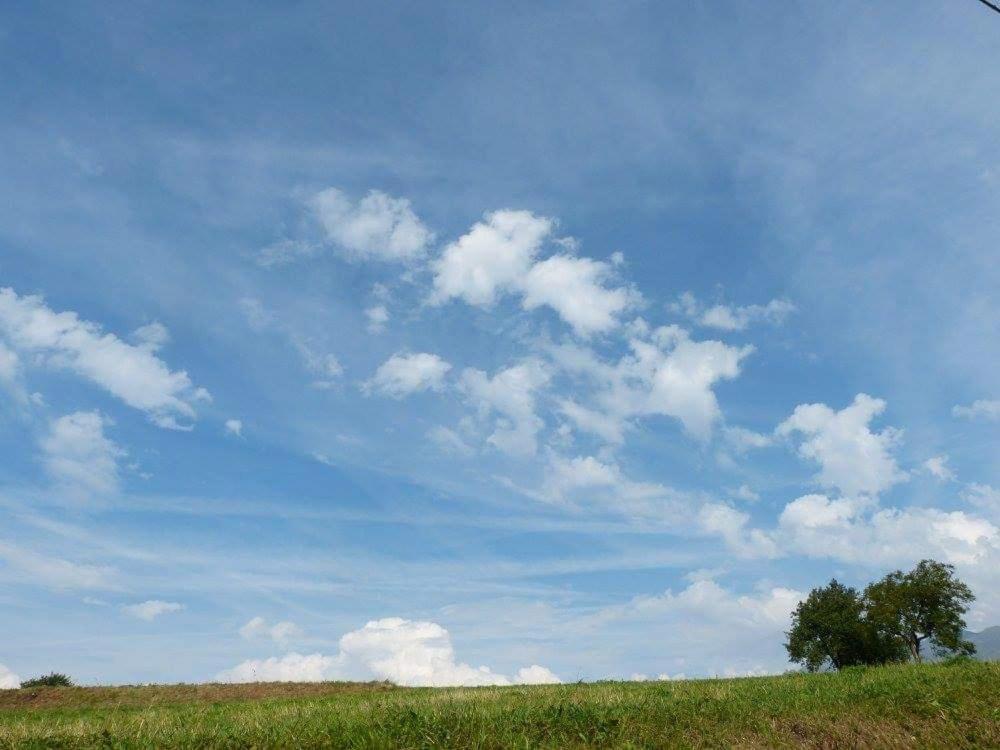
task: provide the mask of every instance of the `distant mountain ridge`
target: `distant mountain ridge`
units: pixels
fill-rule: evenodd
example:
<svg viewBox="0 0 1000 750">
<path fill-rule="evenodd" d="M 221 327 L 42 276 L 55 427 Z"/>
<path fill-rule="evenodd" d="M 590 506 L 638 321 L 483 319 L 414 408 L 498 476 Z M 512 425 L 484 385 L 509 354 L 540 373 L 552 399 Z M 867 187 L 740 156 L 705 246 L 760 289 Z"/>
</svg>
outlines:
<svg viewBox="0 0 1000 750">
<path fill-rule="evenodd" d="M 975 658 L 982 660 L 1000 660 L 1000 626 L 991 626 L 979 632 L 965 631 L 964 636 L 969 640 L 975 644 L 976 648 Z"/>
</svg>

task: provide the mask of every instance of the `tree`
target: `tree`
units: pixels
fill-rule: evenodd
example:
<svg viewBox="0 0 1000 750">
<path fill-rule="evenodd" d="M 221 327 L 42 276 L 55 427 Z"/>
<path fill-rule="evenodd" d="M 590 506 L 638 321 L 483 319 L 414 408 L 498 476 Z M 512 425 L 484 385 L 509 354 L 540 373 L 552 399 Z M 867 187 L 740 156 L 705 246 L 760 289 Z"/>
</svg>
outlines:
<svg viewBox="0 0 1000 750">
<path fill-rule="evenodd" d="M 889 574 L 879 581 L 868 586 L 864 594 L 864 604 L 867 611 L 867 619 L 879 634 L 904 645 L 915 662 L 922 662 L 921 645 L 926 639 L 937 655 L 954 654 L 972 655 L 976 646 L 961 637 L 966 624 L 962 616 L 968 611 L 968 606 L 975 598 L 969 587 L 954 576 L 954 566 L 924 559 L 912 570 L 905 574 L 898 570 Z"/>
<path fill-rule="evenodd" d="M 785 646 L 791 661 L 803 664 L 808 671 L 814 672 L 828 664 L 838 670 L 848 666 L 885 663 L 905 657 L 898 643 L 885 637 L 870 625 L 865 617 L 864 602 L 856 590 L 845 586 L 834 579 L 825 587 L 813 589 L 805 601 L 799 603 L 792 616 L 792 629 L 785 635 L 789 638 Z"/>
</svg>

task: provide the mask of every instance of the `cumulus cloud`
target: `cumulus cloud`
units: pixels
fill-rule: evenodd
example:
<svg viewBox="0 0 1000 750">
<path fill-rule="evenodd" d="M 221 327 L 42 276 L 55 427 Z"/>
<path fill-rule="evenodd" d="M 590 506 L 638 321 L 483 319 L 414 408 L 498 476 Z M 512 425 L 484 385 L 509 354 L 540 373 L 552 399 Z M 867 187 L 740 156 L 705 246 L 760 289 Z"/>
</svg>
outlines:
<svg viewBox="0 0 1000 750">
<path fill-rule="evenodd" d="M 723 436 L 727 444 L 731 447 L 738 453 L 743 454 L 753 449 L 763 448 L 772 445 L 774 441 L 772 436 L 758 433 L 749 429 L 737 426 L 728 426 L 723 429 Z"/>
<path fill-rule="evenodd" d="M 123 605 L 121 609 L 125 613 L 131 616 L 147 621 L 151 621 L 164 614 L 180 611 L 185 607 L 182 604 L 174 602 L 169 602 L 158 600 L 148 600 L 143 602 L 129 605 Z"/>
<path fill-rule="evenodd" d="M 948 512 L 933 508 L 874 508 L 871 499 L 832 498 L 821 494 L 809 494 L 789 502 L 780 514 L 776 529 L 766 530 L 749 528 L 749 515 L 725 506 L 707 504 L 703 510 L 703 528 L 721 536 L 733 551 L 748 557 L 775 557 L 795 554 L 861 564 L 900 565 L 926 556 L 955 564 L 982 565 L 1000 563 L 1000 530 L 987 520 L 961 511 Z"/>
<path fill-rule="evenodd" d="M 243 422 L 238 419 L 229 419 L 225 421 L 224 426 L 226 433 L 237 437 L 242 437 Z"/>
<path fill-rule="evenodd" d="M 677 301 L 669 306 L 672 311 L 683 315 L 699 325 L 726 331 L 743 331 L 753 323 L 762 322 L 780 324 L 797 308 L 789 301 L 781 299 L 774 299 L 763 305 L 732 306 L 719 304 L 707 307 L 701 304 L 691 292 L 684 292 Z"/>
<path fill-rule="evenodd" d="M 974 506 L 978 508 L 995 520 L 1000 524 L 1000 490 L 986 484 L 972 483 L 966 487 L 963 493 L 963 498 Z"/>
<path fill-rule="evenodd" d="M 958 405 L 954 406 L 952 410 L 953 416 L 970 419 L 1000 420 L 1000 400 L 977 400 L 968 406 Z"/>
<path fill-rule="evenodd" d="M 553 227 L 552 219 L 538 217 L 527 211 L 501 210 L 487 215 L 482 222 L 476 223 L 469 232 L 447 246 L 439 259 L 433 263 L 434 277 L 434 291 L 430 302 L 440 304 L 458 297 L 471 305 L 489 306 L 495 303 L 499 295 L 517 288 L 529 270 L 543 241 L 550 233 Z"/>
<path fill-rule="evenodd" d="M 529 359 L 498 372 L 491 377 L 481 370 L 469 368 L 462 373 L 460 387 L 468 402 L 477 408 L 481 416 L 498 415 L 487 441 L 499 450 L 512 455 L 533 455 L 537 448 L 537 435 L 544 425 L 543 420 L 535 413 L 536 392 L 548 383 L 551 374 L 539 360 Z"/>
<path fill-rule="evenodd" d="M 940 480 L 945 481 L 952 481 L 956 479 L 956 475 L 948 465 L 949 458 L 945 455 L 940 455 L 929 458 L 923 462 L 923 468 L 930 474 Z"/>
<path fill-rule="evenodd" d="M 119 473 L 118 460 L 126 453 L 104 434 L 104 428 L 110 422 L 98 412 L 76 412 L 54 419 L 49 425 L 49 432 L 41 439 L 42 463 L 47 473 L 62 491 L 77 499 L 113 495 L 119 490 Z"/>
<path fill-rule="evenodd" d="M 741 361 L 753 351 L 753 347 L 731 347 L 719 341 L 693 341 L 686 331 L 675 326 L 664 326 L 648 333 L 637 327 L 636 334 L 629 342 L 631 353 L 613 364 L 602 361 L 589 349 L 573 346 L 561 346 L 551 350 L 554 360 L 567 372 L 588 377 L 599 386 L 592 405 L 585 411 L 571 408 L 562 410 L 579 428 L 605 438 L 617 439 L 619 432 L 627 427 L 627 420 L 636 417 L 662 415 L 677 418 L 688 433 L 702 441 L 709 440 L 714 424 L 723 416 L 712 388 L 718 381 L 738 377 Z M 596 414 L 603 414 L 607 419 L 597 420 Z"/>
<path fill-rule="evenodd" d="M 609 288 L 604 285 L 610 275 L 610 265 L 590 259 L 565 255 L 556 255 L 533 265 L 521 283 L 523 294 L 522 307 L 528 311 L 544 305 L 551 308 L 581 336 L 608 331 L 618 325 L 618 315 L 632 305 L 636 298 L 635 293 L 623 287 Z"/>
<path fill-rule="evenodd" d="M 538 261 L 537 255 L 554 228 L 553 220 L 526 211 L 502 210 L 488 214 L 466 234 L 447 246 L 439 259 L 432 264 L 435 277 L 431 304 L 442 304 L 452 299 L 461 299 L 470 305 L 491 306 L 504 294 L 520 294 L 522 307 L 528 311 L 545 305 L 554 310 L 577 334 L 585 336 L 610 330 L 618 324 L 617 316 L 637 300 L 636 293 L 626 288 L 606 286 L 612 275 L 612 264 L 562 253 Z"/>
<path fill-rule="evenodd" d="M 0 664 L 0 689 L 17 689 L 20 687 L 21 679 L 20 677 L 3 664 Z"/>
<path fill-rule="evenodd" d="M 314 195 L 309 203 L 328 240 L 342 249 L 348 259 L 355 260 L 411 261 L 423 256 L 429 243 L 433 241 L 434 235 L 413 212 L 409 200 L 390 196 L 380 191 L 372 190 L 360 201 L 354 202 L 343 192 L 335 188 L 328 188 Z"/>
<path fill-rule="evenodd" d="M 400 399 L 417 392 L 427 390 L 441 391 L 444 387 L 446 374 L 452 369 L 452 365 L 433 353 L 397 353 L 380 365 L 373 377 L 362 386 L 366 393 L 376 392 L 396 399 Z"/>
<path fill-rule="evenodd" d="M 227 682 L 276 681 L 317 681 L 339 679 L 372 679 L 387 680 L 405 686 L 503 685 L 519 682 L 530 684 L 559 681 L 558 677 L 545 667 L 534 665 L 520 669 L 512 679 L 485 666 L 474 667 L 457 660 L 448 631 L 436 623 L 395 618 L 386 618 L 368 622 L 364 627 L 346 634 L 339 640 L 339 652 L 333 656 L 319 654 L 303 655 L 295 653 L 261 660 L 249 660 L 219 674 L 216 679 Z"/>
<path fill-rule="evenodd" d="M 0 333 L 14 350 L 34 355 L 33 362 L 56 368 L 70 370 L 98 385 L 133 408 L 144 411 L 155 424 L 165 428 L 190 429 L 190 422 L 197 416 L 193 405 L 198 401 L 208 399 L 207 390 L 195 388 L 185 371 L 173 371 L 155 354 L 155 348 L 147 341 L 137 346 L 126 343 L 113 334 L 103 332 L 97 324 L 81 320 L 74 311 L 56 312 L 47 307 L 40 296 L 18 296 L 11 288 L 0 289 Z"/>
<path fill-rule="evenodd" d="M 825 404 L 805 404 L 797 406 L 792 415 L 778 426 L 776 434 L 787 437 L 796 434 L 804 436 L 797 450 L 802 457 L 818 462 L 821 469 L 816 479 L 822 486 L 838 488 L 845 495 L 867 494 L 873 496 L 906 479 L 907 475 L 896 464 L 892 451 L 902 433 L 890 427 L 875 433 L 870 428 L 870 422 L 885 410 L 886 402 L 863 394 L 858 394 L 851 405 L 840 411 L 835 411 Z"/>
<path fill-rule="evenodd" d="M 244 639 L 251 640 L 261 638 L 267 638 L 279 643 L 284 643 L 291 639 L 302 635 L 302 631 L 296 624 L 290 621 L 282 621 L 269 625 L 263 617 L 257 616 L 249 621 L 239 629 L 239 633 Z"/>
</svg>

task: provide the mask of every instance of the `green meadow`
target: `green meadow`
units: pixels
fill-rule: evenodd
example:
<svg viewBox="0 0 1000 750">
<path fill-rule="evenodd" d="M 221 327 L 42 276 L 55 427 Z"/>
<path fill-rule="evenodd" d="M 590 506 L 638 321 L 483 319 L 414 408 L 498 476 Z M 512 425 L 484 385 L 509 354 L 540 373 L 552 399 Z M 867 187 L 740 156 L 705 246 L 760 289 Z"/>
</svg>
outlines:
<svg viewBox="0 0 1000 750">
<path fill-rule="evenodd" d="M 500 688 L 400 688 L 384 683 L 345 683 L 43 688 L 0 691 L 0 748 L 245 748 L 331 748 L 800 747 L 971 748 L 1000 747 L 1000 662 L 964 662 L 851 669 L 839 673 L 641 683 L 619 682 Z"/>
</svg>

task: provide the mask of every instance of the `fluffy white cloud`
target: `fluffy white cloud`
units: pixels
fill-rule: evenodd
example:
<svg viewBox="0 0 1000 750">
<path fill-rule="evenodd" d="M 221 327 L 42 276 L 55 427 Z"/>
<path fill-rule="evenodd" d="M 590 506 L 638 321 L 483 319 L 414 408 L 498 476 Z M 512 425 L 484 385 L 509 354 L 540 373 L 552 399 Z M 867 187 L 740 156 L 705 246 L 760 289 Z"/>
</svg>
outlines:
<svg viewBox="0 0 1000 750">
<path fill-rule="evenodd" d="M 238 437 L 242 437 L 243 422 L 238 419 L 229 419 L 225 421 L 224 426 L 226 433 Z"/>
<path fill-rule="evenodd" d="M 17 354 L 0 341 L 0 381 L 4 381 L 9 383 L 14 382 L 19 372 L 20 362 Z"/>
<path fill-rule="evenodd" d="M 749 515 L 723 505 L 706 505 L 702 512 L 703 528 L 722 537 L 733 550 L 742 555 L 753 557 L 771 557 L 795 554 L 868 565 L 900 565 L 926 556 L 957 564 L 979 566 L 1000 564 L 1000 530 L 987 520 L 959 511 L 947 512 L 932 508 L 874 509 L 871 499 L 832 499 L 819 493 L 801 497 L 788 503 L 780 514 L 777 527 L 768 531 L 749 528 Z"/>
<path fill-rule="evenodd" d="M 16 689 L 20 687 L 21 679 L 20 677 L 3 664 L 0 664 L 0 689 Z"/>
<path fill-rule="evenodd" d="M 400 399 L 419 391 L 430 390 L 440 391 L 444 386 L 444 379 L 452 365 L 433 353 L 396 353 L 379 367 L 374 375 L 363 387 L 366 393 L 377 392 L 393 398 Z"/>
<path fill-rule="evenodd" d="M 188 422 L 196 417 L 193 403 L 209 398 L 206 390 L 194 387 L 186 372 L 173 372 L 156 355 L 153 347 L 148 342 L 138 346 L 126 343 L 113 334 L 103 332 L 98 325 L 80 319 L 74 311 L 56 312 L 49 308 L 39 296 L 18 296 L 11 288 L 0 289 L 0 333 L 13 349 L 36 355 L 33 361 L 57 368 L 68 369 L 93 382 L 131 406 L 146 412 L 154 423 L 162 427 L 188 430 L 190 426 L 177 420 Z"/>
<path fill-rule="evenodd" d="M 949 458 L 945 455 L 938 455 L 930 458 L 923 462 L 923 468 L 934 477 L 943 481 L 951 481 L 956 479 L 956 475 L 948 465 Z"/>
<path fill-rule="evenodd" d="M 337 188 L 327 188 L 311 198 L 310 205 L 328 239 L 344 250 L 348 258 L 356 260 L 410 261 L 422 257 L 428 244 L 433 241 L 433 234 L 414 213 L 408 200 L 392 197 L 380 191 L 372 190 L 357 204 Z"/>
<path fill-rule="evenodd" d="M 663 415 L 677 418 L 689 434 L 703 441 L 710 437 L 713 426 L 722 416 L 712 387 L 720 380 L 735 378 L 739 374 L 741 361 L 753 351 L 753 347 L 731 347 L 719 341 L 693 341 L 687 332 L 675 326 L 665 326 L 630 339 L 631 352 L 614 365 L 601 361 L 588 349 L 570 346 L 555 347 L 551 352 L 555 361 L 568 372 L 587 376 L 598 384 L 599 389 L 595 397 L 595 408 L 625 429 L 627 419 L 642 416 Z M 606 438 L 617 436 L 609 421 L 598 421 L 590 414 L 583 420 L 579 411 L 571 410 L 566 413 L 579 427 Z M 643 334 L 642 328 L 635 328 L 637 334 Z"/>
<path fill-rule="evenodd" d="M 467 400 L 478 409 L 481 416 L 486 417 L 494 413 L 500 415 L 494 424 L 493 432 L 488 438 L 488 442 L 505 453 L 516 455 L 533 455 L 537 447 L 537 434 L 545 424 L 535 411 L 535 396 L 537 391 L 549 382 L 550 374 L 545 366 L 537 360 L 530 359 L 498 372 L 492 378 L 479 369 L 466 369 L 462 374 L 460 387 Z"/>
<path fill-rule="evenodd" d="M 527 211 L 501 210 L 486 215 L 484 221 L 476 223 L 469 232 L 447 246 L 439 259 L 434 262 L 434 290 L 431 300 L 433 304 L 440 304 L 454 298 L 461 298 L 471 305 L 486 306 L 493 305 L 499 295 L 517 288 L 529 270 L 543 241 L 550 233 L 553 227 L 552 219 L 538 217 Z"/>
<path fill-rule="evenodd" d="M 781 323 L 796 309 L 794 305 L 784 299 L 774 299 L 764 305 L 731 306 L 719 304 L 707 308 L 700 304 L 693 294 L 686 292 L 680 296 L 677 302 L 669 306 L 671 310 L 687 317 L 702 326 L 728 331 L 741 331 L 757 322 Z"/>
<path fill-rule="evenodd" d="M 549 306 L 580 335 L 585 336 L 610 330 L 619 324 L 617 316 L 634 302 L 636 294 L 625 288 L 606 288 L 604 283 L 610 274 L 610 268 L 607 263 L 566 255 L 556 255 L 533 265 L 521 283 L 523 294 L 522 306 L 528 311 L 543 305 Z"/>
<path fill-rule="evenodd" d="M 1000 420 L 1000 400 L 978 400 L 967 406 L 957 405 L 953 407 L 952 414 L 957 417 L 972 419 L 979 418 L 989 420 Z"/>
<path fill-rule="evenodd" d="M 637 300 L 638 294 L 626 288 L 605 286 L 612 275 L 612 266 L 604 262 L 561 253 L 539 261 L 537 255 L 544 241 L 550 237 L 554 224 L 550 218 L 536 216 L 528 211 L 501 210 L 488 214 L 467 233 L 446 247 L 442 255 L 433 265 L 435 276 L 431 304 L 440 304 L 457 298 L 475 306 L 492 306 L 503 293 L 520 294 L 522 307 L 528 311 L 545 305 L 551 308 L 581 336 L 610 330 L 618 324 L 617 316 Z"/>
<path fill-rule="evenodd" d="M 218 673 L 215 678 L 219 682 L 243 683 L 256 682 L 318 682 L 345 678 L 338 658 L 323 655 L 318 653 L 306 655 L 293 652 L 279 657 L 247 660 L 232 668 Z"/>
<path fill-rule="evenodd" d="M 247 661 L 216 676 L 218 680 L 231 682 L 268 681 L 318 681 L 336 679 L 381 679 L 408 686 L 503 685 L 519 682 L 534 684 L 560 681 L 551 671 L 536 664 L 519 670 L 513 680 L 484 666 L 476 667 L 457 661 L 448 631 L 436 623 L 395 618 L 386 618 L 368 622 L 364 627 L 346 634 L 339 641 L 340 652 L 334 656 L 289 654 L 282 657 Z"/>
<path fill-rule="evenodd" d="M 239 634 L 245 639 L 250 640 L 258 638 L 268 638 L 279 643 L 284 643 L 291 639 L 302 635 L 301 629 L 294 623 L 290 621 L 282 621 L 269 625 L 263 617 L 257 616 L 249 621 L 239 629 Z"/>
<path fill-rule="evenodd" d="M 805 436 L 798 449 L 801 456 L 819 463 L 821 468 L 816 480 L 823 486 L 836 488 L 846 495 L 868 494 L 876 495 L 908 477 L 899 469 L 891 452 L 902 433 L 892 428 L 887 428 L 880 432 L 873 432 L 869 425 L 873 418 L 883 412 L 886 405 L 884 401 L 859 393 L 851 405 L 837 412 L 824 404 L 805 404 L 797 406 L 790 417 L 778 426 L 776 433 L 782 437 L 797 433 Z"/>
<path fill-rule="evenodd" d="M 169 602 L 158 600 L 148 600 L 143 602 L 130 605 L 123 605 L 121 609 L 125 613 L 131 616 L 147 621 L 151 621 L 164 614 L 180 611 L 185 607 L 182 604 L 174 602 Z"/>
<path fill-rule="evenodd" d="M 62 491 L 77 499 L 116 494 L 119 487 L 119 475 L 118 460 L 126 453 L 104 435 L 104 427 L 110 422 L 97 412 L 77 412 L 54 419 L 49 426 L 49 433 L 41 439 L 42 459 L 45 470 Z"/>
</svg>

